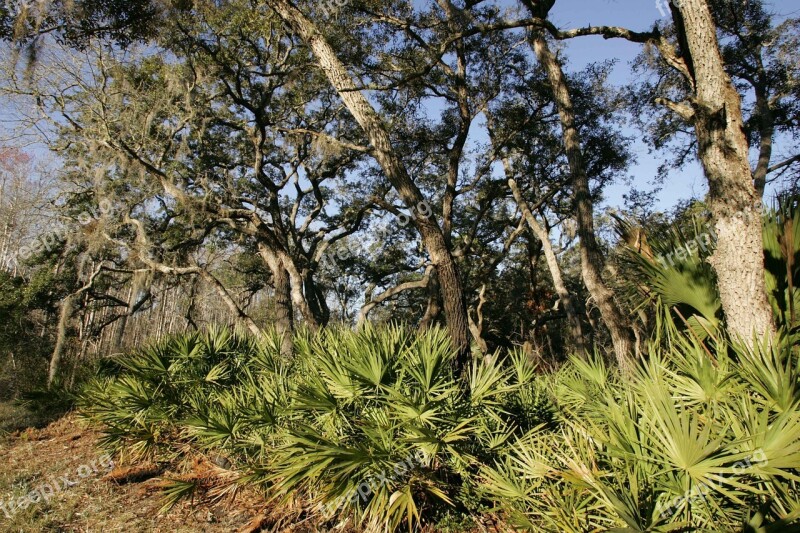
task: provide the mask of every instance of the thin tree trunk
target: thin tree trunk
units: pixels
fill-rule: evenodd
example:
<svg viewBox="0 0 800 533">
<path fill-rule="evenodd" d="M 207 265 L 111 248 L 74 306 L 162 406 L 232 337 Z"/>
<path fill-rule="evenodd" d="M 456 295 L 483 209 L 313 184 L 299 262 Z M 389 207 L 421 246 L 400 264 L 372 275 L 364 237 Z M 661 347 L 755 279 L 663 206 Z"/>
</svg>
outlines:
<svg viewBox="0 0 800 533">
<path fill-rule="evenodd" d="M 87 283 L 73 293 L 66 296 L 62 301 L 59 316 L 57 331 L 56 343 L 51 358 L 49 366 L 47 383 L 48 389 L 52 386 L 57 377 L 59 376 L 61 364 L 66 348 L 69 323 L 73 315 L 75 304 L 79 297 L 93 286 L 95 280 L 102 271 L 104 266 L 102 261 L 94 270 L 89 277 Z M 79 279 L 83 272 L 86 262 L 88 259 L 86 255 L 82 255 L 77 270 Z"/>
<path fill-rule="evenodd" d="M 428 292 L 428 300 L 425 312 L 419 324 L 420 330 L 425 330 L 433 326 L 439 318 L 441 313 L 440 290 L 436 272 L 432 272 L 427 288 Z"/>
<path fill-rule="evenodd" d="M 775 332 L 771 308 L 766 295 L 761 213 L 761 201 L 754 185 L 748 158 L 749 148 L 744 131 L 740 97 L 725 70 L 716 35 L 716 28 L 706 0 L 687 0 L 673 10 L 673 16 L 689 71 L 694 79 L 695 97 L 693 118 L 698 145 L 699 156 L 709 183 L 708 199 L 717 237 L 717 246 L 709 261 L 717 274 L 720 297 L 728 329 L 731 334 L 750 344 L 755 335 L 762 336 Z"/>
<path fill-rule="evenodd" d="M 235 318 L 246 326 L 254 335 L 259 336 L 263 333 L 250 316 L 246 314 L 230 295 L 226 287 L 211 274 L 204 269 L 199 269 L 199 273 L 203 279 L 210 283 L 220 297 L 233 313 Z"/>
<path fill-rule="evenodd" d="M 427 288 L 433 273 L 433 268 L 428 266 L 422 279 L 405 282 L 389 289 L 374 297 L 371 297 L 361 308 L 357 321 L 357 329 L 362 328 L 366 322 L 369 312 L 381 303 L 391 298 L 396 295 L 409 290 Z"/>
<path fill-rule="evenodd" d="M 60 373 L 60 368 L 67 342 L 67 338 L 69 325 L 74 309 L 74 294 L 69 294 L 62 300 L 57 329 L 56 343 L 50 360 L 47 384 L 50 388 Z"/>
<path fill-rule="evenodd" d="M 759 156 L 756 167 L 753 173 L 753 178 L 757 196 L 763 199 L 766 185 L 766 180 L 769 170 L 773 149 L 773 140 L 775 132 L 774 116 L 768 100 L 768 96 L 765 89 L 760 86 L 755 86 L 756 103 L 756 107 L 758 111 L 759 131 L 760 142 L 759 151 Z"/>
<path fill-rule="evenodd" d="M 554 287 L 568 319 L 570 335 L 574 346 L 580 355 L 584 355 L 586 351 L 581 324 L 576 312 L 572 298 L 562 278 L 561 269 L 548 234 L 544 227 L 536 220 L 514 179 L 509 177 L 508 183 L 516 202 L 521 210 L 530 229 L 540 242 L 553 283 Z M 511 172 L 507 161 L 504 157 L 504 164 L 508 177 Z"/>
<path fill-rule="evenodd" d="M 602 252 L 596 240 L 594 229 L 593 210 L 588 176 L 586 172 L 572 101 L 564 74 L 560 64 L 550 49 L 543 35 L 536 33 L 531 37 L 536 55 L 547 73 L 553 93 L 561 124 L 563 140 L 571 174 L 576 212 L 577 229 L 580 242 L 581 272 L 585 284 L 600 312 L 602 318 L 611 335 L 617 360 L 622 369 L 629 369 L 635 349 L 635 337 L 628 321 L 616 304 L 612 291 L 602 278 L 604 263 Z"/>
<path fill-rule="evenodd" d="M 484 322 L 482 308 L 486 301 L 485 296 L 486 285 L 484 283 L 479 292 L 479 299 L 478 303 L 475 307 L 471 307 L 468 311 L 469 328 L 473 338 L 482 354 L 487 355 L 489 350 L 488 345 L 483 336 L 483 328 Z M 472 312 L 474 312 L 477 320 L 472 318 Z"/>
<path fill-rule="evenodd" d="M 133 279 L 131 281 L 131 286 L 127 300 L 128 304 L 125 310 L 125 314 L 119 319 L 117 326 L 114 331 L 114 337 L 111 346 L 111 350 L 118 353 L 122 345 L 123 339 L 130 314 L 133 307 L 133 300 L 135 288 L 135 274 Z"/>
<path fill-rule="evenodd" d="M 307 44 L 316 57 L 321 68 L 369 139 L 374 151 L 374 156 L 405 204 L 412 212 L 423 242 L 434 265 L 437 269 L 448 328 L 454 347 L 459 351 L 455 361 L 456 370 L 460 372 L 466 367 L 469 359 L 469 335 L 465 299 L 457 265 L 448 247 L 442 230 L 431 212 L 426 216 L 417 208 L 425 199 L 395 152 L 384 122 L 357 86 L 345 67 L 337 57 L 332 47 L 312 22 L 288 0 L 270 0 L 269 5 L 291 26 Z"/>
</svg>

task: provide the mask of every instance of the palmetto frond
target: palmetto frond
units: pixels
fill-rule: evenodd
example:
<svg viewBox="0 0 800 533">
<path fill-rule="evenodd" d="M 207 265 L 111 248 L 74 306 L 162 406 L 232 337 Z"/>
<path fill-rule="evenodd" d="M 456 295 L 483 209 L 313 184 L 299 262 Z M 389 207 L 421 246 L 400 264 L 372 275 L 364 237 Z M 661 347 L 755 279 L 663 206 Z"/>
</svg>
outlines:
<svg viewBox="0 0 800 533">
<path fill-rule="evenodd" d="M 667 343 L 651 343 L 649 355 L 625 379 L 599 356 L 572 359 L 554 374 L 541 375 L 521 352 L 472 361 L 465 388 L 451 366 L 454 355 L 446 333 L 436 329 L 414 334 L 400 327 L 370 328 L 357 332 L 341 329 L 297 334 L 293 359 L 281 358 L 280 343 L 225 330 L 208 331 L 169 339 L 120 360 L 118 373 L 93 380 L 79 399 L 85 415 L 103 425 L 106 444 L 129 455 L 173 459 L 195 448 L 230 458 L 236 481 L 264 487 L 271 499 L 301 497 L 322 516 L 347 518 L 367 531 L 413 530 L 444 510 L 494 508 L 510 525 L 532 531 L 742 531 L 742 523 L 777 532 L 800 516 L 800 390 L 797 354 L 790 334 L 751 350 L 717 335 L 705 339 L 678 329 L 667 314 L 663 323 Z M 187 480 L 169 487 L 170 500 L 195 493 Z"/>
</svg>

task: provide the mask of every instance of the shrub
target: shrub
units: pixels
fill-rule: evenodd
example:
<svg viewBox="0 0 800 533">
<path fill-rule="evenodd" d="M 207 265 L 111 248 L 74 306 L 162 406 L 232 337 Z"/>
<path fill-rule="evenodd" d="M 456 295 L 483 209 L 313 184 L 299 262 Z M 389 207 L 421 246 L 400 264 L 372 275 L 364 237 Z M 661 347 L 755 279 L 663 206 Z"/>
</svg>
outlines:
<svg viewBox="0 0 800 533">
<path fill-rule="evenodd" d="M 516 527 L 536 531 L 789 531 L 800 514 L 798 487 L 800 468 L 800 365 L 790 337 L 750 350 L 712 337 L 701 341 L 668 322 L 666 339 L 652 345 L 649 357 L 632 376 L 622 376 L 599 357 L 574 359 L 553 374 L 541 375 L 521 352 L 474 360 L 465 378 L 453 375 L 453 354 L 446 332 L 433 330 L 415 334 L 401 327 L 367 328 L 359 332 L 337 329 L 295 335 L 293 359 L 280 358 L 280 337 L 271 333 L 259 339 L 220 328 L 176 337 L 114 361 L 80 396 L 83 413 L 105 426 L 105 442 L 124 455 L 170 461 L 194 450 L 223 460 L 227 471 L 238 473 L 216 482 L 215 495 L 244 483 L 261 487 L 273 502 L 298 501 L 320 524 L 349 522 L 366 531 L 417 529 L 435 523 L 446 529 L 470 522 L 470 517 L 494 510 Z M 171 499 L 198 492 L 199 476 L 178 478 L 167 488 Z"/>
<path fill-rule="evenodd" d="M 515 440 L 506 456 L 483 468 L 482 493 L 506 513 L 517 527 L 533 531 L 583 532 L 599 530 L 638 531 L 787 531 L 800 515 L 797 485 L 800 468 L 800 413 L 798 409 L 798 355 L 786 341 L 752 351 L 738 345 L 718 344 L 713 352 L 691 339 L 675 334 L 669 352 L 652 351 L 650 357 L 629 380 L 614 379 L 601 363 L 575 360 L 548 379 L 561 421 L 556 431 L 534 430 Z"/>
<path fill-rule="evenodd" d="M 534 383 L 534 367 L 519 353 L 473 361 L 466 382 L 453 374 L 453 352 L 446 332 L 436 329 L 414 334 L 402 327 L 366 328 L 359 332 L 337 329 L 295 336 L 295 358 L 281 359 L 279 337 L 270 333 L 259 339 L 220 328 L 176 337 L 118 359 L 86 388 L 79 399 L 84 414 L 105 427 L 105 443 L 125 456 L 170 460 L 183 454 L 187 444 L 198 450 L 225 457 L 242 475 L 239 481 L 263 486 L 271 498 L 304 496 L 307 506 L 324 519 L 346 516 L 367 530 L 393 530 L 404 524 L 411 528 L 454 513 L 464 515 L 480 510 L 475 482 L 481 465 L 498 457 L 510 439 L 553 419 L 546 398 Z M 176 493 L 192 493 L 185 484 L 174 487 Z"/>
</svg>

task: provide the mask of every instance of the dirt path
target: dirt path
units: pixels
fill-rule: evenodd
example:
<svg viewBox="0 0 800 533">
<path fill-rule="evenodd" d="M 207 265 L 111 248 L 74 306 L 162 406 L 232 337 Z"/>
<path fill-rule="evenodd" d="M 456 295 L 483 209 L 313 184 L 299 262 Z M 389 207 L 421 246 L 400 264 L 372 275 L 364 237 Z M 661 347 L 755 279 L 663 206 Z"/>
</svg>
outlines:
<svg viewBox="0 0 800 533">
<path fill-rule="evenodd" d="M 73 415 L 69 415 L 40 430 L 29 429 L 0 438 L 0 531 L 5 532 L 182 532 L 227 532 L 253 529 L 246 527 L 260 511 L 252 498 L 249 506 L 240 501 L 233 507 L 180 504 L 166 515 L 158 515 L 163 501 L 154 486 L 158 481 L 153 479 L 139 483 L 119 484 L 105 477 L 113 467 L 97 444 L 99 434 L 88 428 Z"/>
</svg>

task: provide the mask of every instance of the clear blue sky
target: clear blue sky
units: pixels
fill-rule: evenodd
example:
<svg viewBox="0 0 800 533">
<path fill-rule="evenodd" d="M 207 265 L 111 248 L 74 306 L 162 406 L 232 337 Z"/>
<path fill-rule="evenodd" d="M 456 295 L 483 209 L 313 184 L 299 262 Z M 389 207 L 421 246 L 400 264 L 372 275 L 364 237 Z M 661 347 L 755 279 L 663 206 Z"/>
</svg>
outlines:
<svg viewBox="0 0 800 533">
<path fill-rule="evenodd" d="M 662 17 L 655 0 L 558 0 L 552 12 L 552 20 L 563 29 L 592 25 L 614 25 L 642 31 L 650 29 L 655 22 Z M 640 45 L 617 39 L 606 40 L 601 37 L 585 37 L 571 40 L 566 46 L 570 67 L 579 68 L 589 63 L 615 58 L 620 60 L 611 79 L 613 84 L 622 85 L 629 84 L 632 78 L 628 64 L 641 49 Z M 706 191 L 705 180 L 699 165 L 693 165 L 679 171 L 672 171 L 659 196 L 659 208 L 668 209 L 682 199 L 693 197 L 702 197 Z M 638 161 L 629 172 L 635 179 L 636 186 L 640 189 L 653 189 L 646 184 L 654 178 L 657 168 L 664 158 L 658 154 L 649 154 L 646 145 L 638 143 L 634 148 Z M 800 16 L 800 0 L 772 0 L 767 2 L 780 19 Z M 625 184 L 617 183 L 606 190 L 606 204 L 611 206 L 622 205 L 622 195 L 629 189 Z"/>
</svg>

